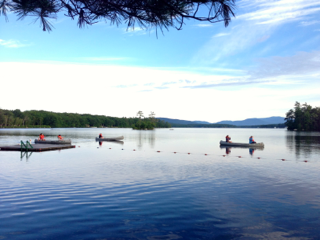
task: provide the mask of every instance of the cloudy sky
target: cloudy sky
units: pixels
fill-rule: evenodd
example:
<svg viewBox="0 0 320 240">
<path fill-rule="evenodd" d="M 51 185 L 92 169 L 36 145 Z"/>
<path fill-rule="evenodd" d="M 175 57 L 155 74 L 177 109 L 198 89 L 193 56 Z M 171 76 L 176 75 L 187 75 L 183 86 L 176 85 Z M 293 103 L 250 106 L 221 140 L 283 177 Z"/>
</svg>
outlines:
<svg viewBox="0 0 320 240">
<path fill-rule="evenodd" d="M 236 2 L 235 17 L 226 29 L 222 23 L 206 24 L 189 20 L 180 32 L 172 28 L 157 36 L 155 29 L 143 30 L 137 27 L 134 31 L 127 30 L 125 25 L 113 26 L 107 23 L 101 23 L 82 29 L 78 29 L 76 20 L 73 21 L 62 15 L 52 22 L 54 28 L 52 32 L 43 32 L 39 25 L 33 18 L 27 18 L 22 21 L 17 21 L 17 16 L 9 14 L 9 23 L 1 15 L 0 42 L 0 109 L 43 110 L 58 112 L 86 113 L 120 117 L 133 117 L 140 110 L 147 115 L 152 111 L 159 117 L 215 122 L 223 120 L 241 120 L 254 117 L 284 116 L 297 100 L 302 103 L 306 102 L 314 107 L 320 106 L 320 2 L 315 0 L 241 0 Z"/>
</svg>

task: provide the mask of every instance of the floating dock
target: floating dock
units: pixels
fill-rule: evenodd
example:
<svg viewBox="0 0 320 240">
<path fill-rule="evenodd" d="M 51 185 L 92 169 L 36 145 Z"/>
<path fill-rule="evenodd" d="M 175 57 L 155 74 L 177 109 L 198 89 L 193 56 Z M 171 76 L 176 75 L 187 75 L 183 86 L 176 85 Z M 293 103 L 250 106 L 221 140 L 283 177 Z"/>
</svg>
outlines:
<svg viewBox="0 0 320 240">
<path fill-rule="evenodd" d="M 0 146 L 0 151 L 19 151 L 38 152 L 49 151 L 65 149 L 73 148 L 77 147 L 75 145 L 65 144 L 67 145 L 57 144 L 31 144 L 32 148 L 31 147 L 26 149 L 27 148 L 21 148 L 21 145 L 19 144 L 15 145 L 9 146 Z"/>
</svg>

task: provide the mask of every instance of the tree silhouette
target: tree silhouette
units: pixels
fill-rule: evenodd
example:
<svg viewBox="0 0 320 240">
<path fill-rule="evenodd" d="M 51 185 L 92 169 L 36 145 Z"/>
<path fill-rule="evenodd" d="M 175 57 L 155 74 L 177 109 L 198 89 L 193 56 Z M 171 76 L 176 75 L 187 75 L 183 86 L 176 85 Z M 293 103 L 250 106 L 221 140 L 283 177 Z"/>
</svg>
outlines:
<svg viewBox="0 0 320 240">
<path fill-rule="evenodd" d="M 235 0 L 0 0 L 0 15 L 3 15 L 8 21 L 7 14 L 11 12 L 17 15 L 19 20 L 22 20 L 28 16 L 36 17 L 35 21 L 39 20 L 43 31 L 51 31 L 53 26 L 48 19 L 57 19 L 58 13 L 62 12 L 67 16 L 73 19 L 77 18 L 77 23 L 80 28 L 85 26 L 94 24 L 102 20 L 114 24 L 118 25 L 125 21 L 127 28 L 133 28 L 137 25 L 145 29 L 153 27 L 162 31 L 171 27 L 181 30 L 186 20 L 191 19 L 202 22 L 214 23 L 223 21 L 226 27 L 234 14 Z"/>
</svg>

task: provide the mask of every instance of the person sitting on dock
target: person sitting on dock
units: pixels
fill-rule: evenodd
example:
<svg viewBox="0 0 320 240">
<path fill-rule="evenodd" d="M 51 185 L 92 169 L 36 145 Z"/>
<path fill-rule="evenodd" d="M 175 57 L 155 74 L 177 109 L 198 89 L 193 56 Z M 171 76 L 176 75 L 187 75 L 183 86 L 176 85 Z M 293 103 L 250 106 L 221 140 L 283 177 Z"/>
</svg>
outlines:
<svg viewBox="0 0 320 240">
<path fill-rule="evenodd" d="M 226 137 L 226 142 L 233 143 L 229 140 L 231 140 L 231 136 L 230 138 L 228 134 Z"/>
<path fill-rule="evenodd" d="M 58 137 L 58 140 L 63 140 L 63 138 L 60 134 L 56 137 Z"/>
<path fill-rule="evenodd" d="M 38 139 L 38 140 L 43 141 L 45 141 L 45 137 L 41 132 Z"/>
<path fill-rule="evenodd" d="M 103 138 L 102 133 L 101 133 L 98 135 L 100 136 L 98 137 L 103 139 L 104 137 Z"/>
<path fill-rule="evenodd" d="M 256 143 L 253 138 L 253 136 L 250 136 L 249 140 L 249 144 L 256 144 Z"/>
</svg>

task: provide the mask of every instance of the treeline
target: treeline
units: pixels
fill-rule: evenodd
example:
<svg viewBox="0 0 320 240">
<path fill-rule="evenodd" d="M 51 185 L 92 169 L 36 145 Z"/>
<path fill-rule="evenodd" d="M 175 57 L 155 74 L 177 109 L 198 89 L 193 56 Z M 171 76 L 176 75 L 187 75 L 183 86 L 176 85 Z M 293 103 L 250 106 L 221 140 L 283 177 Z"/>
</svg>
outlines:
<svg viewBox="0 0 320 240">
<path fill-rule="evenodd" d="M 302 104 L 302 105 L 298 102 L 296 102 L 293 109 L 290 109 L 286 114 L 286 119 L 285 117 L 286 123 L 285 122 L 286 125 L 288 130 L 309 131 L 320 131 L 320 108 L 318 107 L 313 108 L 309 105 L 306 103 Z"/>
<path fill-rule="evenodd" d="M 129 128 L 141 125 L 142 121 L 146 122 L 149 121 L 153 123 L 153 127 L 160 128 L 167 128 L 172 126 L 169 123 L 155 119 L 151 119 L 145 118 L 141 120 L 140 118 L 127 118 L 125 117 L 121 118 L 98 115 L 83 114 L 71 113 L 58 113 L 46 111 L 36 111 L 38 110 L 25 111 L 23 112 L 18 109 L 14 110 L 8 110 L 0 109 L 0 128 L 29 128 L 40 127 L 63 128 L 78 127 L 76 128 L 97 127 L 108 127 Z"/>
</svg>

